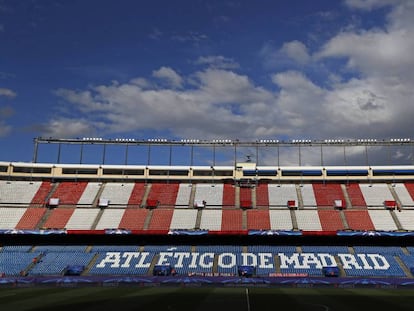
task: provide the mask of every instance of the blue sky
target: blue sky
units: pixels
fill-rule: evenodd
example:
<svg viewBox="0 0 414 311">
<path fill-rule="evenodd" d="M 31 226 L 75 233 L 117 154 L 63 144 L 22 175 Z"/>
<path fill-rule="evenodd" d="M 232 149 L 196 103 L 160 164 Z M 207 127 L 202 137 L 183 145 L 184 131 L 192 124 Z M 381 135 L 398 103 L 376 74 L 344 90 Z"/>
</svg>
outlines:
<svg viewBox="0 0 414 311">
<path fill-rule="evenodd" d="M 184 139 L 337 139 L 411 137 L 414 117 L 414 57 L 414 2 L 410 0 L 279 0 L 230 0 L 135 1 L 131 0 L 0 0 L 0 161 L 32 161 L 33 139 L 38 136 L 61 138 L 92 137 L 116 138 L 120 137 Z M 396 161 L 412 161 L 411 151 L 394 148 L 388 156 Z M 349 157 L 361 155 L 362 149 L 349 152 Z M 333 158 L 343 151 L 331 152 Z"/>
</svg>

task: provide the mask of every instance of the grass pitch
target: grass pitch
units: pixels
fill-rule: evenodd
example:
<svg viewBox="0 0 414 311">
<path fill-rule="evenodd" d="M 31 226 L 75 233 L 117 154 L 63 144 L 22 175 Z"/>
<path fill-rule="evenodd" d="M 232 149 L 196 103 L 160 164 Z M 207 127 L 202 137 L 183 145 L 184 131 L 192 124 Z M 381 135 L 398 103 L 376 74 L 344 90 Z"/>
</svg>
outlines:
<svg viewBox="0 0 414 311">
<path fill-rule="evenodd" d="M 123 286 L 119 287 L 76 287 L 72 288 L 56 287 L 38 287 L 24 288 L 0 288 L 0 311 L 36 310 L 51 311 L 109 310 L 122 311 L 135 310 L 156 311 L 160 310 L 167 311 L 221 311 L 244 310 L 248 311 L 265 310 L 280 310 L 333 311 L 364 310 L 389 311 L 414 310 L 414 290 L 404 289 L 379 289 L 357 288 L 348 289 L 332 288 L 302 288 L 218 287 L 134 287 Z"/>
</svg>

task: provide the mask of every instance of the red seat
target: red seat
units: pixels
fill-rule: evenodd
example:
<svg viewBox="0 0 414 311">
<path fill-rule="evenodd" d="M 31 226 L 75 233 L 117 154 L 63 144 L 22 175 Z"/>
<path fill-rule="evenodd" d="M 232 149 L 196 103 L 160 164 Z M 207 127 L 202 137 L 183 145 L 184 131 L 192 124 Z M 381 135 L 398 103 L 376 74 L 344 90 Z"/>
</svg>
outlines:
<svg viewBox="0 0 414 311">
<path fill-rule="evenodd" d="M 288 200 L 287 203 L 288 208 L 291 209 L 296 209 L 297 207 L 296 200 Z"/>
<path fill-rule="evenodd" d="M 243 200 L 241 201 L 240 202 L 240 207 L 245 209 L 252 208 L 252 201 L 248 200 Z"/>
<path fill-rule="evenodd" d="M 390 209 L 395 209 L 397 205 L 396 202 L 397 201 L 389 200 L 385 200 L 384 203 L 385 208 Z"/>
<path fill-rule="evenodd" d="M 159 201 L 155 199 L 147 199 L 146 203 L 146 207 L 149 208 L 157 208 L 159 203 Z"/>
</svg>

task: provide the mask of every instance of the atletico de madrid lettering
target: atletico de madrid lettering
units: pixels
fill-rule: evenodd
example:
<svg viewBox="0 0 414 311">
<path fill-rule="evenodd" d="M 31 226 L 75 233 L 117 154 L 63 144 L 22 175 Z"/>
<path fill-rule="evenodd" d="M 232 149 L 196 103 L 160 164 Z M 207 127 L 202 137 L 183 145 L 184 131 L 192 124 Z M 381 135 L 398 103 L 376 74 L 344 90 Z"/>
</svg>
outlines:
<svg viewBox="0 0 414 311">
<path fill-rule="evenodd" d="M 202 268 L 212 268 L 217 256 L 217 266 L 223 268 L 232 268 L 238 265 L 252 265 L 258 268 L 276 269 L 275 262 L 279 262 L 279 269 L 308 269 L 315 268 L 320 269 L 326 266 L 339 266 L 333 254 L 323 253 L 295 253 L 291 254 L 281 253 L 232 253 L 228 252 L 222 253 L 205 252 L 201 253 L 195 252 L 159 252 L 156 265 L 171 265 L 177 268 L 189 268 L 193 269 Z M 150 268 L 153 256 L 148 252 L 106 252 L 106 256 L 96 265 L 96 268 Z M 388 270 L 390 265 L 386 258 L 380 254 L 360 254 L 338 253 L 337 255 L 344 270 Z M 276 256 L 278 260 L 273 260 Z"/>
</svg>

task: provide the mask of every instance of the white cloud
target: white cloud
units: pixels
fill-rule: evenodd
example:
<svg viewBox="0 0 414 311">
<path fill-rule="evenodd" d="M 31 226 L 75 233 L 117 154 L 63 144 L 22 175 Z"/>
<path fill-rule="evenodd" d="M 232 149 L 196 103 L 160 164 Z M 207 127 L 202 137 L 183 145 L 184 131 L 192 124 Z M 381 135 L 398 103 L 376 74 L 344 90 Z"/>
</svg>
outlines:
<svg viewBox="0 0 414 311">
<path fill-rule="evenodd" d="M 260 56 L 263 62 L 263 64 L 266 69 L 269 69 L 274 70 L 272 69 L 277 68 L 281 65 L 284 64 L 288 61 L 290 61 L 287 57 L 276 48 L 272 42 L 266 42 L 262 47 L 259 52 L 259 56 Z"/>
<path fill-rule="evenodd" d="M 17 96 L 17 94 L 13 91 L 10 89 L 4 88 L 0 88 L 0 96 L 4 96 L 9 98 L 13 98 Z"/>
<path fill-rule="evenodd" d="M 54 93 L 58 96 L 63 98 L 70 103 L 75 104 L 76 104 L 77 108 L 82 112 L 89 112 L 91 107 L 90 108 L 90 104 L 94 101 L 92 99 L 92 95 L 90 91 L 79 91 L 64 89 L 57 89 Z M 95 105 L 94 109 L 98 108 L 98 105 Z"/>
<path fill-rule="evenodd" d="M 340 57 L 346 59 L 348 67 L 361 73 L 366 76 L 378 75 L 381 76 L 396 76 L 413 78 L 414 60 L 412 53 L 414 46 L 414 2 L 410 0 L 406 1 L 378 1 L 353 1 L 356 3 L 362 2 L 367 6 L 374 7 L 386 2 L 394 4 L 388 16 L 388 22 L 384 30 L 374 29 L 362 31 L 357 30 L 339 33 L 321 47 L 320 51 L 315 54 L 316 58 Z"/>
<path fill-rule="evenodd" d="M 377 79 L 365 80 L 354 79 L 346 82 L 339 82 L 329 89 L 319 86 L 298 71 L 281 72 L 273 75 L 272 80 L 278 87 L 278 91 L 271 91 L 256 85 L 246 76 L 228 70 L 208 69 L 193 74 L 197 83 L 193 88 L 179 91 L 173 88 L 154 88 L 144 89 L 133 83 L 102 85 L 79 91 L 60 89 L 55 94 L 74 105 L 72 107 L 79 110 L 91 128 L 109 133 L 132 132 L 145 129 L 168 130 L 174 135 L 186 137 L 190 136 L 209 137 L 236 137 L 248 139 L 271 137 L 279 137 L 283 135 L 313 138 L 338 137 L 357 137 L 362 133 L 378 133 L 389 130 L 396 123 L 408 126 L 412 115 L 410 100 L 405 94 L 400 94 L 395 103 L 389 94 L 397 94 L 400 86 Z"/>
<path fill-rule="evenodd" d="M 156 28 L 155 27 L 149 35 L 150 38 L 154 40 L 160 40 L 163 35 L 163 33 L 158 29 Z"/>
<path fill-rule="evenodd" d="M 302 67 L 308 64 L 311 60 L 311 56 L 305 44 L 297 40 L 294 40 L 289 42 L 284 43 L 281 47 L 277 47 L 273 42 L 268 42 L 263 45 L 259 53 L 259 57 L 260 56 L 266 69 L 270 69 L 272 70 L 280 68 L 287 68 L 285 67 L 294 68 Z"/>
<path fill-rule="evenodd" d="M 120 84 L 115 83 L 90 87 L 85 90 L 75 90 L 59 89 L 55 94 L 72 104 L 72 108 L 81 112 L 81 118 L 69 117 L 53 119 L 45 128 L 49 136 L 68 137 L 98 134 L 103 135 L 115 135 L 119 133 L 134 133 L 149 129 L 157 131 L 169 132 L 172 136 L 208 139 L 219 138 L 236 138 L 249 140 L 286 137 L 313 139 L 320 139 L 340 137 L 363 138 L 375 136 L 397 135 L 404 128 L 411 128 L 411 121 L 414 116 L 411 107 L 411 96 L 400 92 L 400 84 L 378 78 L 366 79 L 352 79 L 345 82 L 338 80 L 328 88 L 319 86 L 299 71 L 278 72 L 270 77 L 277 86 L 277 91 L 255 85 L 247 76 L 227 70 L 209 68 L 192 74 L 194 84 L 191 89 L 159 88 L 148 83 L 145 89 L 135 82 L 144 78 L 137 78 L 128 83 Z M 391 96 L 399 93 L 399 97 L 394 101 Z M 336 153 L 331 151 L 330 156 L 335 157 Z M 316 154 L 314 161 L 321 157 Z M 312 162 L 311 157 L 307 161 Z"/>
<path fill-rule="evenodd" d="M 197 59 L 195 63 L 196 64 L 203 65 L 207 65 L 212 68 L 221 69 L 236 69 L 240 67 L 239 64 L 232 59 L 219 55 L 212 55 L 208 56 L 202 56 Z"/>
<path fill-rule="evenodd" d="M 172 87 L 177 88 L 181 88 L 183 83 L 183 80 L 179 74 L 171 68 L 167 67 L 161 67 L 161 68 L 153 72 L 152 74 L 154 77 L 162 79 L 168 82 Z"/>
<path fill-rule="evenodd" d="M 14 114 L 14 110 L 10 107 L 6 106 L 1 107 L 0 105 L 0 137 L 4 137 L 8 135 L 11 131 L 12 127 L 8 124 L 4 121 L 9 118 Z"/>
<path fill-rule="evenodd" d="M 271 95 L 270 93 L 259 87 L 255 87 L 246 75 L 240 75 L 232 71 L 216 69 L 208 69 L 204 71 L 196 73 L 200 83 L 199 86 L 200 90 L 206 97 L 211 99 L 211 102 L 224 103 L 233 103 L 242 104 L 257 101 L 268 100 Z"/>
<path fill-rule="evenodd" d="M 400 0 L 398 5 L 395 5 L 387 17 L 388 21 L 388 27 L 389 31 L 406 29 L 408 31 L 413 31 L 414 27 L 414 17 L 413 19 L 414 11 L 414 2 L 410 0 Z"/>
<path fill-rule="evenodd" d="M 11 126 L 7 124 L 0 120 L 0 137 L 4 137 L 8 135 L 11 131 Z"/>
<path fill-rule="evenodd" d="M 87 119 L 75 119 L 65 118 L 59 117 L 59 118 L 48 120 L 47 124 L 43 125 L 41 129 L 43 133 L 44 137 L 50 137 L 71 138 L 93 135 L 96 133 L 96 128 L 93 128 L 90 123 Z"/>
<path fill-rule="evenodd" d="M 152 83 L 147 80 L 148 79 L 140 78 L 133 78 L 135 79 L 131 79 L 130 82 L 131 84 L 139 86 L 139 87 L 144 89 L 153 87 Z"/>
<path fill-rule="evenodd" d="M 188 32 L 181 34 L 175 34 L 171 36 L 171 39 L 174 41 L 183 42 L 181 43 L 190 42 L 196 44 L 202 41 L 204 41 L 208 39 L 208 36 L 202 33 L 201 33 L 194 31 L 188 31 Z"/>
<path fill-rule="evenodd" d="M 284 44 L 283 45 L 280 51 L 286 55 L 286 56 L 300 64 L 305 64 L 310 60 L 310 56 L 308 52 L 307 47 L 301 42 L 296 40 L 294 41 L 288 42 Z"/>
<path fill-rule="evenodd" d="M 340 57 L 347 59 L 347 64 L 350 69 L 358 71 L 367 76 L 375 75 L 378 76 L 388 75 L 414 77 L 412 70 L 414 67 L 414 60 L 411 52 L 414 48 L 414 33 L 403 30 L 395 30 L 395 31 L 386 33 L 386 32 L 373 31 L 362 33 L 342 33 L 333 38 L 323 46 L 320 52 L 315 55 L 319 58 Z"/>
<path fill-rule="evenodd" d="M 305 135 L 309 137 L 317 136 L 315 132 L 321 129 L 321 125 L 325 116 L 323 108 L 324 98 L 326 91 L 314 84 L 309 79 L 299 72 L 293 71 L 286 71 L 288 72 L 279 73 L 272 76 L 272 81 L 279 86 L 280 90 L 278 97 L 277 104 L 280 116 L 279 118 L 286 129 L 284 132 L 289 135 Z"/>
<path fill-rule="evenodd" d="M 347 68 L 352 70 L 356 75 L 347 81 L 339 79 L 332 83 L 332 88 L 327 95 L 329 104 L 326 108 L 329 116 L 334 124 L 344 122 L 349 125 L 349 129 L 342 129 L 350 135 L 356 136 L 362 133 L 379 137 L 388 137 L 394 135 L 401 137 L 410 136 L 411 128 L 411 120 L 414 116 L 412 106 L 414 75 L 414 60 L 411 52 L 414 48 L 414 1 L 347 1 L 348 5 L 362 9 L 372 9 L 386 5 L 393 4 L 387 17 L 387 24 L 384 30 L 375 29 L 360 31 L 356 30 L 339 33 L 331 39 L 315 54 L 315 58 L 321 61 L 334 58 L 343 58 L 346 62 Z"/>
<path fill-rule="evenodd" d="M 260 116 L 268 105 L 273 105 L 275 99 L 273 94 L 259 87 L 254 86 L 248 78 L 230 71 L 211 69 L 194 73 L 197 84 L 194 88 L 183 91 L 179 91 L 174 88 L 157 89 L 159 88 L 143 89 L 134 83 L 102 85 L 79 91 L 62 89 L 56 91 L 56 95 L 71 103 L 88 119 L 91 126 L 105 124 L 105 131 L 114 133 L 140 130 L 149 128 L 161 130 L 171 130 L 173 135 L 188 136 L 194 137 L 197 133 L 200 136 L 232 136 L 236 135 L 252 137 L 258 124 L 261 120 Z M 256 113 L 254 107 L 261 108 Z M 250 113 L 260 114 L 254 117 Z M 265 112 L 267 118 L 271 113 Z"/>
<path fill-rule="evenodd" d="M 412 102 L 414 95 L 414 58 L 410 55 L 414 48 L 414 9 L 410 2 L 397 1 L 390 10 L 385 27 L 368 30 L 350 28 L 337 34 L 320 47 L 316 54 L 310 55 L 307 46 L 298 40 L 290 41 L 278 48 L 269 43 L 262 48 L 261 55 L 268 63 L 268 68 L 276 68 L 281 62 L 297 69 L 275 72 L 269 76 L 275 86 L 266 87 L 256 84 L 249 76 L 235 72 L 232 59 L 221 56 L 205 56 L 197 59 L 196 64 L 207 65 L 206 69 L 193 72 L 183 77 L 168 66 L 154 71 L 152 77 L 138 77 L 122 84 L 110 83 L 78 90 L 60 89 L 55 93 L 70 103 L 72 108 L 81 113 L 80 121 L 71 131 L 79 130 L 111 134 L 140 132 L 144 130 L 153 130 L 167 132 L 173 136 L 199 138 L 236 138 L 249 140 L 286 137 L 302 139 L 351 138 L 382 138 L 411 136 L 413 115 Z M 363 6 L 361 1 L 347 1 L 356 9 L 373 9 L 389 3 L 378 1 L 370 1 Z M 323 82 L 311 74 L 309 68 L 324 68 L 327 79 Z M 72 118 L 53 120 L 64 125 L 54 127 L 62 131 Z M 350 158 L 360 156 L 364 149 L 347 151 Z M 343 150 L 330 151 L 326 156 L 340 157 Z M 343 62 L 336 62 L 337 58 L 345 60 L 346 67 L 341 67 Z M 159 79 L 167 82 L 160 87 L 157 83 Z M 303 68 L 305 64 L 308 74 L 298 70 Z M 191 81 L 191 87 L 186 87 L 184 81 Z M 315 160 L 321 155 L 313 154 Z"/>
<path fill-rule="evenodd" d="M 396 4 L 405 1 L 403 0 L 346 0 L 345 2 L 349 7 L 359 9 L 370 10 L 385 6 L 391 5 L 395 5 Z M 407 0 L 410 1 L 412 0 Z"/>
</svg>

